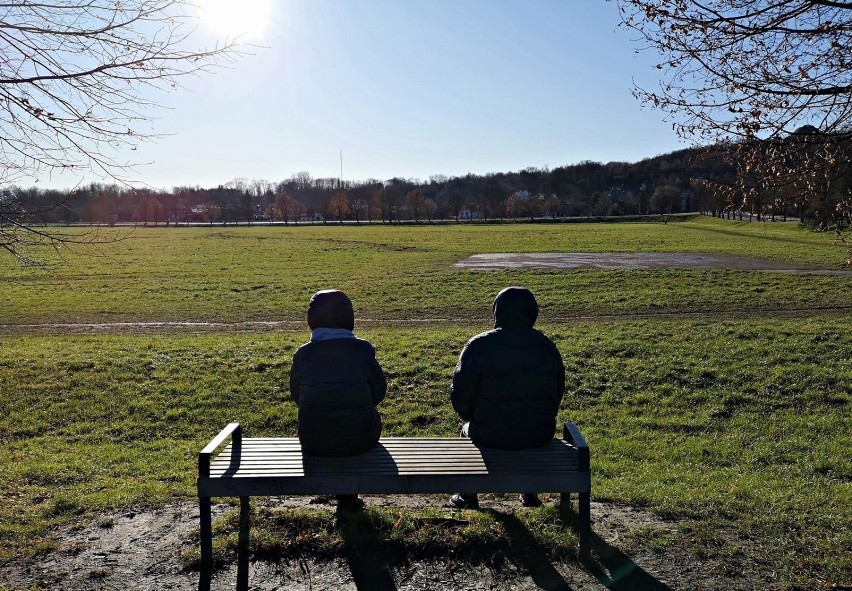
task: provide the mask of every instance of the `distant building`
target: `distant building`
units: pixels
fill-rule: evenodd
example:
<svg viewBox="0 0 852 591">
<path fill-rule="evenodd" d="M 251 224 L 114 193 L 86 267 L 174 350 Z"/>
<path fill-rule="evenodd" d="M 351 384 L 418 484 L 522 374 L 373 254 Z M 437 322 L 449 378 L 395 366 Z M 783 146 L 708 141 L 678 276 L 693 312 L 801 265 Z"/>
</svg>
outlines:
<svg viewBox="0 0 852 591">
<path fill-rule="evenodd" d="M 479 211 L 471 211 L 466 205 L 459 211 L 458 220 L 461 221 L 465 221 L 480 220 L 484 218 L 483 212 Z"/>
<path fill-rule="evenodd" d="M 693 191 L 690 189 L 686 189 L 681 191 L 681 212 L 687 212 L 691 210 L 692 206 Z"/>
</svg>

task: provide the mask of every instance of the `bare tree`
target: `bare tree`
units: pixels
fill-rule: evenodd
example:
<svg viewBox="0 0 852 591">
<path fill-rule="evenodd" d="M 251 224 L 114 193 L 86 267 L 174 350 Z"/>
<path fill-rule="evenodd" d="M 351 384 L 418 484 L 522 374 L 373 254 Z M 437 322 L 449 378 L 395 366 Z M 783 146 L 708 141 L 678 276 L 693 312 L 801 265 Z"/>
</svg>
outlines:
<svg viewBox="0 0 852 591">
<path fill-rule="evenodd" d="M 781 185 L 796 183 L 816 203 L 815 212 L 824 209 L 825 196 L 834 180 L 846 172 L 852 158 L 852 4 L 846 0 L 618 0 L 623 25 L 639 33 L 643 43 L 659 53 L 662 78 L 659 89 L 634 88 L 634 94 L 645 103 L 670 114 L 673 127 L 680 136 L 704 143 L 727 145 L 734 142 L 733 153 L 743 172 L 728 193 L 754 197 L 778 191 Z M 848 210 L 847 196 L 836 212 Z M 842 223 L 842 215 L 835 215 L 835 222 Z"/>
<path fill-rule="evenodd" d="M 640 33 L 644 41 L 660 53 L 661 61 L 657 66 L 665 77 L 658 90 L 636 89 L 636 93 L 643 101 L 676 115 L 672 124 L 681 135 L 709 140 L 774 136 L 782 137 L 809 123 L 824 133 L 849 132 L 852 119 L 852 3 L 845 1 L 813 0 L 702 0 L 618 0 L 623 24 Z"/>
<path fill-rule="evenodd" d="M 663 214 L 670 214 L 680 211 L 681 192 L 678 188 L 671 185 L 658 185 L 655 189 L 650 199 L 649 205 L 652 211 Z M 606 215 L 605 211 L 602 215 Z"/>
<path fill-rule="evenodd" d="M 135 148 L 139 142 L 154 138 L 140 126 L 149 120 L 157 103 L 148 92 L 152 89 L 167 89 L 177 86 L 182 76 L 202 72 L 235 56 L 239 49 L 230 42 L 207 49 L 193 49 L 191 36 L 195 20 L 189 0 L 55 0 L 44 2 L 18 0 L 0 4 L 0 183 L 7 184 L 62 171 L 90 171 L 105 178 L 126 183 L 133 172 L 132 164 L 121 160 L 120 150 Z M 0 246 L 20 258 L 23 246 L 63 244 L 69 237 L 33 227 L 34 213 L 24 203 L 11 208 L 6 201 L 0 203 Z"/>
<path fill-rule="evenodd" d="M 299 171 L 301 172 L 295 173 L 291 176 L 291 180 L 298 191 L 305 192 L 309 190 L 313 185 L 314 180 L 311 174 L 306 171 Z"/>
<path fill-rule="evenodd" d="M 455 217 L 458 222 L 460 213 L 466 202 L 466 197 L 461 191 L 455 190 L 450 195 L 447 201 L 447 205 L 451 214 Z"/>
<path fill-rule="evenodd" d="M 437 208 L 437 206 L 434 200 L 426 198 L 423 204 L 425 213 L 427 220 L 431 221 L 434 214 Z"/>
<path fill-rule="evenodd" d="M 354 215 L 356 222 L 360 222 L 361 220 L 368 211 L 369 206 L 368 202 L 364 199 L 357 198 L 352 200 L 352 211 Z"/>
<path fill-rule="evenodd" d="M 381 208 L 381 215 L 383 222 L 386 218 L 388 222 L 393 222 L 395 218 L 398 222 L 400 218 L 400 207 L 402 200 L 402 193 L 390 183 L 380 190 L 378 197 L 378 202 Z"/>
<path fill-rule="evenodd" d="M 420 188 L 418 187 L 408 192 L 406 197 L 409 208 L 414 221 L 419 221 L 421 214 L 425 209 L 425 198 Z"/>
<path fill-rule="evenodd" d="M 351 213 L 352 209 L 351 206 L 351 202 L 346 193 L 340 191 L 331 197 L 328 207 L 332 216 L 338 219 L 341 224 L 343 223 L 343 218 Z"/>
</svg>

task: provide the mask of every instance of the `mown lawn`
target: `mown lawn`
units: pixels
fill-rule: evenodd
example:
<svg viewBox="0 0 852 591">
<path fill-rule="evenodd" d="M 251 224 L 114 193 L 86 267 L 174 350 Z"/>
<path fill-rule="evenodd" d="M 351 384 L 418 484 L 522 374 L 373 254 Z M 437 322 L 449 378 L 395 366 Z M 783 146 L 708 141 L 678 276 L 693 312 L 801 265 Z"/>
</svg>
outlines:
<svg viewBox="0 0 852 591">
<path fill-rule="evenodd" d="M 441 319 L 450 322 L 484 319 L 495 292 L 510 283 L 531 287 L 554 319 L 580 316 L 707 312 L 746 313 L 786 309 L 849 308 L 852 278 L 736 270 L 585 270 L 463 271 L 451 268 L 452 263 L 478 252 L 705 252 L 754 257 L 838 270 L 848 255 L 845 246 L 834 242 L 829 234 L 811 232 L 789 223 L 739 223 L 699 217 L 692 221 L 673 223 L 452 225 L 433 226 L 335 226 L 223 228 L 172 228 L 100 229 L 106 235 L 115 232 L 123 241 L 82 250 L 42 269 L 20 269 L 10 258 L 0 260 L 0 324 L 79 322 L 184 321 L 207 322 L 303 320 L 306 301 L 315 290 L 334 286 L 346 291 L 355 301 L 360 318 L 383 320 Z"/>
<path fill-rule="evenodd" d="M 286 384 L 292 352 L 306 339 L 305 304 L 315 289 L 341 287 L 355 300 L 358 333 L 374 342 L 391 387 L 381 407 L 387 435 L 453 436 L 460 425 L 446 397 L 449 378 L 460 349 L 470 336 L 489 327 L 490 305 L 496 291 L 510 284 L 527 285 L 540 299 L 542 328 L 557 342 L 566 362 L 568 388 L 559 418 L 578 422 L 592 447 L 594 500 L 630 503 L 679 520 L 675 533 L 625 532 L 625 538 L 661 553 L 672 547 L 735 561 L 747 549 L 766 557 L 766 576 L 784 585 L 806 589 L 847 584 L 852 567 L 852 459 L 852 330 L 852 277 L 727 270 L 611 271 L 466 271 L 450 268 L 454 261 L 481 252 L 713 252 L 839 269 L 849 253 L 830 237 L 789 224 L 750 224 L 700 218 L 678 223 L 366 227 L 138 228 L 116 243 L 75 253 L 42 269 L 21 269 L 8 259 L 0 261 L 0 458 L 0 561 L 55 548 L 54 529 L 111 508 L 169 503 L 192 496 L 197 452 L 227 421 L 239 420 L 249 435 L 295 435 L 295 407 L 287 399 Z M 369 511 L 363 518 L 378 530 L 389 524 L 401 535 L 392 542 L 404 553 L 424 546 L 454 552 L 467 540 L 524 529 L 557 553 L 574 542 L 556 532 L 551 507 L 519 513 L 520 524 L 500 521 L 497 515 L 469 517 L 447 537 L 446 514 L 436 507 L 406 514 Z M 165 328 L 158 334 L 112 334 L 37 336 L 21 325 L 37 323 L 152 321 L 239 322 L 286 319 L 288 326 L 193 334 Z M 284 523 L 286 531 L 329 530 L 327 514 L 261 516 L 258 539 L 271 548 L 286 542 L 294 553 L 313 550 L 269 533 Z"/>
<path fill-rule="evenodd" d="M 677 535 L 647 540 L 657 548 L 690 546 L 697 553 L 734 556 L 743 549 L 720 530 L 731 530 L 764 552 L 780 582 L 808 587 L 822 580 L 842 585 L 852 567 L 848 548 L 852 539 L 852 461 L 847 450 L 852 449 L 852 372 L 850 315 L 770 320 L 658 320 L 545 323 L 541 326 L 557 343 L 566 361 L 568 388 L 559 417 L 580 424 L 593 451 L 593 498 L 634 504 L 686 521 Z M 58 337 L 24 336 L 0 340 L 0 435 L 4 443 L 0 466 L 0 543 L 4 557 L 51 549 L 50 528 L 111 507 L 157 505 L 192 496 L 196 453 L 227 421 L 239 420 L 249 435 L 295 435 L 295 407 L 288 401 L 285 385 L 292 351 L 307 337 L 306 331 L 257 334 Z M 447 398 L 448 380 L 461 345 L 478 327 L 383 328 L 359 331 L 374 343 L 389 379 L 389 395 L 381 407 L 388 435 L 454 436 L 459 424 Z M 546 509 L 519 515 L 533 533 L 549 529 L 535 524 L 550 519 Z"/>
</svg>

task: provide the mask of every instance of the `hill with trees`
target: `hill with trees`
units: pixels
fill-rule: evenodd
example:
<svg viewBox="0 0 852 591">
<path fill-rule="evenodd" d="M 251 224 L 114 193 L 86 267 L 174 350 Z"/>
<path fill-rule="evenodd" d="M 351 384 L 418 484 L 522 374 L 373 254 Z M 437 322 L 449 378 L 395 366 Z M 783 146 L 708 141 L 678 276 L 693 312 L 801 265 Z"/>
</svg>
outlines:
<svg viewBox="0 0 852 591">
<path fill-rule="evenodd" d="M 749 173 L 737 165 L 731 148 L 689 148 L 631 163 L 584 161 L 551 169 L 530 167 L 517 171 L 451 177 L 437 174 L 426 180 L 399 178 L 357 181 L 314 177 L 304 170 L 278 182 L 241 178 L 216 187 L 175 187 L 169 190 L 144 189 L 97 183 L 64 191 L 9 186 L 0 193 L 4 207 L 21 210 L 43 223 L 142 224 L 213 223 L 376 221 L 387 222 L 447 220 L 474 221 L 579 217 L 609 217 L 701 211 L 716 215 L 739 215 L 792 217 L 826 224 L 840 220 L 839 204 L 848 198 L 852 179 L 848 170 L 838 168 L 822 191 L 808 191 L 789 185 L 743 189 L 742 176 Z"/>
</svg>

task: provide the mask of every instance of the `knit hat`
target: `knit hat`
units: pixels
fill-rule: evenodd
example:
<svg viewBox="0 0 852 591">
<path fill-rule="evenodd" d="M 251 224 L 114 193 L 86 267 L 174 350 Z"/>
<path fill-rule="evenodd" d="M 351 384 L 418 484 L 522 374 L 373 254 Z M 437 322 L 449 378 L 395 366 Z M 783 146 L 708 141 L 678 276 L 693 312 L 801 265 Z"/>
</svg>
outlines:
<svg viewBox="0 0 852 591">
<path fill-rule="evenodd" d="M 348 296 L 339 290 L 322 290 L 315 293 L 310 299 L 307 316 L 309 327 L 313 330 L 319 328 L 341 328 L 354 331 L 354 312 L 352 303 Z"/>
</svg>

